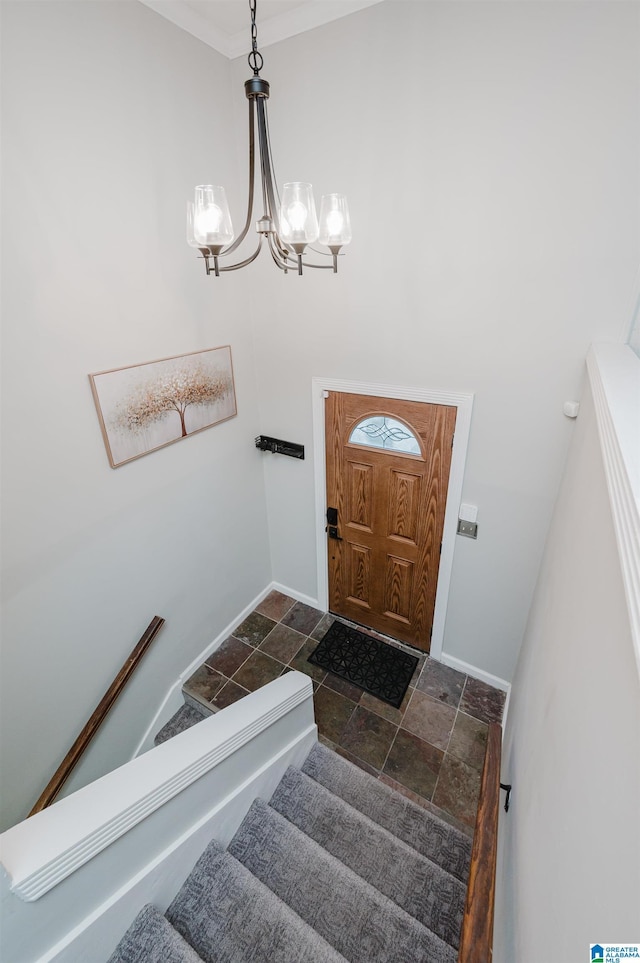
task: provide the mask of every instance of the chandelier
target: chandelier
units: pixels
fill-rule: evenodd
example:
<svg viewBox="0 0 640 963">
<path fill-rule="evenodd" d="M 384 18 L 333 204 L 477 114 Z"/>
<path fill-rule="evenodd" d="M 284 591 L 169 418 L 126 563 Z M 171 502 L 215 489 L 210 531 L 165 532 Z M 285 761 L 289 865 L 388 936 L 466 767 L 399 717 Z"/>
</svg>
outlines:
<svg viewBox="0 0 640 963">
<path fill-rule="evenodd" d="M 247 59 L 254 75 L 244 84 L 249 106 L 249 189 L 246 221 L 239 235 L 235 236 L 224 187 L 213 185 L 196 186 L 194 201 L 187 203 L 187 241 L 190 246 L 197 248 L 204 259 L 207 275 L 236 270 L 247 266 L 257 258 L 263 245 L 267 246 L 276 266 L 286 273 L 294 267 L 301 276 L 304 267 L 337 270 L 338 253 L 351 239 L 351 227 L 346 197 L 341 194 L 322 195 L 318 218 L 311 184 L 300 182 L 285 183 L 280 197 L 275 179 L 267 116 L 267 101 L 269 97 L 269 83 L 259 76 L 264 62 L 257 46 L 256 0 L 250 0 L 252 50 Z M 236 253 L 248 234 L 253 219 L 256 173 L 255 167 L 256 127 L 259 164 L 259 179 L 262 201 L 262 216 L 254 223 L 259 240 L 253 253 L 241 260 L 226 262 L 228 256 Z M 331 258 L 331 263 L 313 263 L 304 255 L 307 250 Z M 329 253 L 312 247 L 316 241 L 328 248 Z"/>
</svg>

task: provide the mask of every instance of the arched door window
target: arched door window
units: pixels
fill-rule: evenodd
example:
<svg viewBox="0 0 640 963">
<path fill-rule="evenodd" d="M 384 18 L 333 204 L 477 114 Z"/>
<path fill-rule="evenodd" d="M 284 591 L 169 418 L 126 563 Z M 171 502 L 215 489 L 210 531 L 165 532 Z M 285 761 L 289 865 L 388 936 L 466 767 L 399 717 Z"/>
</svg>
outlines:
<svg viewBox="0 0 640 963">
<path fill-rule="evenodd" d="M 349 442 L 366 447 L 381 449 L 409 454 L 418 455 L 422 454 L 419 440 L 413 431 L 404 423 L 387 415 L 369 415 L 354 426 L 349 437 Z"/>
</svg>

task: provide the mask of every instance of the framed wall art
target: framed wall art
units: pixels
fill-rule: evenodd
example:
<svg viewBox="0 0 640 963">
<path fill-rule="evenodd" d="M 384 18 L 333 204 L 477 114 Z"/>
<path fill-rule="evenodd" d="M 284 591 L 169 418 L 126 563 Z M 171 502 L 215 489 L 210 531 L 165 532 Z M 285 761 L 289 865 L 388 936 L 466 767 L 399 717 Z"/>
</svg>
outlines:
<svg viewBox="0 0 640 963">
<path fill-rule="evenodd" d="M 91 374 L 89 377 L 110 466 L 114 468 L 229 419 L 237 413 L 231 354 L 229 345 L 160 360 Z"/>
</svg>

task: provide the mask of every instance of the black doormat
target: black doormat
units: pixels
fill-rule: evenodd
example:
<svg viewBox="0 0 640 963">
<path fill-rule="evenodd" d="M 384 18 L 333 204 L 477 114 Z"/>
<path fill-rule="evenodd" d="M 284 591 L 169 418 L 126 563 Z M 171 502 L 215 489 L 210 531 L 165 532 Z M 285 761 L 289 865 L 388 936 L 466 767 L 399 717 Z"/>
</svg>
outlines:
<svg viewBox="0 0 640 963">
<path fill-rule="evenodd" d="M 307 660 L 352 683 L 397 708 L 401 705 L 404 696 L 419 659 L 397 648 L 365 634 L 338 621 L 334 621 L 316 649 Z"/>
</svg>

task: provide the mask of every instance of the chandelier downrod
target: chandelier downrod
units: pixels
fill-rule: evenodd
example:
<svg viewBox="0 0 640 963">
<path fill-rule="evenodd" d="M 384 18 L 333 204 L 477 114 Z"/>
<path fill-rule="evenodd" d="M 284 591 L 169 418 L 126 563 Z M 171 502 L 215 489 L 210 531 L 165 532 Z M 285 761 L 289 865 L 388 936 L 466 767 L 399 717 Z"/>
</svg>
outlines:
<svg viewBox="0 0 640 963">
<path fill-rule="evenodd" d="M 247 57 L 253 76 L 245 82 L 245 93 L 249 103 L 249 182 L 246 220 L 240 234 L 235 238 L 224 188 L 212 185 L 201 185 L 195 188 L 195 200 L 187 204 L 187 240 L 189 245 L 198 249 L 205 263 L 206 273 L 216 276 L 248 266 L 258 257 L 265 239 L 273 261 L 285 274 L 294 268 L 302 275 L 304 267 L 336 271 L 341 248 L 351 241 L 350 219 L 346 199 L 342 194 L 323 195 L 318 222 L 311 185 L 303 182 L 285 183 L 281 199 L 276 182 L 269 133 L 266 103 L 270 95 L 270 84 L 259 75 L 264 63 L 257 46 L 256 0 L 249 0 L 251 16 L 251 51 Z M 256 130 L 263 214 L 254 222 L 259 242 L 252 255 L 234 263 L 226 263 L 225 258 L 237 251 L 246 238 L 254 218 L 256 167 Z M 314 263 L 303 256 L 307 250 L 332 259 L 330 263 Z M 317 241 L 328 248 L 328 253 L 311 246 Z"/>
</svg>

